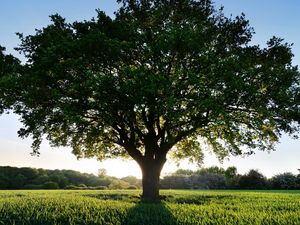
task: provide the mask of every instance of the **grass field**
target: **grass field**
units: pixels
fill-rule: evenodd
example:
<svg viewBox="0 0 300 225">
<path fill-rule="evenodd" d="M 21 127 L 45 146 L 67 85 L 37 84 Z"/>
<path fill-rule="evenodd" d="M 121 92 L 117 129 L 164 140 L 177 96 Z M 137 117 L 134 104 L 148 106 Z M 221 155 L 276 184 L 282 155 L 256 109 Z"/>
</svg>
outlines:
<svg viewBox="0 0 300 225">
<path fill-rule="evenodd" d="M 0 191 L 0 224 L 7 225 L 59 225 L 57 224 L 65 225 L 69 224 L 78 225 L 84 224 L 123 225 L 171 225 L 180 224 L 184 225 L 205 224 L 217 225 L 232 224 L 267 225 L 282 225 L 289 224 L 300 225 L 300 191 L 172 191 L 161 191 L 161 194 L 165 196 L 165 200 L 158 204 L 140 203 L 139 198 L 140 191 L 118 190 L 114 191 Z"/>
</svg>

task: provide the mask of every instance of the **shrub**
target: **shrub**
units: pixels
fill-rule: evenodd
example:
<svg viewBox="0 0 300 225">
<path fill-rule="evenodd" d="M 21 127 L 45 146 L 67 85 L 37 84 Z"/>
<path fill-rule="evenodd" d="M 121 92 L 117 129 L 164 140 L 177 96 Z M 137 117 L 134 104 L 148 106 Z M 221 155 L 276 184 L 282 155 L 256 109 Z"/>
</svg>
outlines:
<svg viewBox="0 0 300 225">
<path fill-rule="evenodd" d="M 131 185 L 126 188 L 129 189 L 134 190 L 138 188 L 134 185 Z"/>
<path fill-rule="evenodd" d="M 43 184 L 43 188 L 46 189 L 59 189 L 59 185 L 55 182 L 49 181 L 50 182 L 46 182 Z"/>
<path fill-rule="evenodd" d="M 109 189 L 125 189 L 129 187 L 130 186 L 129 183 L 122 180 L 113 180 L 113 182 L 109 185 Z"/>
<path fill-rule="evenodd" d="M 27 184 L 22 187 L 25 189 L 35 190 L 34 189 L 36 190 L 39 189 L 43 189 L 44 188 L 43 185 L 37 184 Z"/>
<path fill-rule="evenodd" d="M 74 185 L 67 185 L 65 188 L 65 189 L 76 190 L 78 187 Z"/>
<path fill-rule="evenodd" d="M 83 184 L 79 184 L 78 186 L 77 184 L 77 187 L 85 189 L 83 188 L 87 188 L 87 185 Z"/>
<path fill-rule="evenodd" d="M 97 186 L 92 188 L 96 189 L 94 190 L 106 190 L 108 188 L 105 186 Z"/>
</svg>

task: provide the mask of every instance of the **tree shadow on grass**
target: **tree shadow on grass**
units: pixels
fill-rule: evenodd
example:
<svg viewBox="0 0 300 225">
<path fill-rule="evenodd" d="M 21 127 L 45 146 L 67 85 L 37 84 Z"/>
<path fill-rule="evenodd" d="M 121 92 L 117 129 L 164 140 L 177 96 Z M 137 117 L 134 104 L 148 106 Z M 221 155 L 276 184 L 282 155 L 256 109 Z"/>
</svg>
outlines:
<svg viewBox="0 0 300 225">
<path fill-rule="evenodd" d="M 192 204 L 201 205 L 205 205 L 209 204 L 213 202 L 222 202 L 226 200 L 232 200 L 237 198 L 236 196 L 226 195 L 192 195 L 190 196 L 178 197 L 171 199 L 169 199 L 170 202 L 178 204 Z"/>
<path fill-rule="evenodd" d="M 103 200 L 114 200 L 119 201 L 134 202 L 138 202 L 140 198 L 140 196 L 136 195 L 129 194 L 111 193 L 98 193 L 96 194 L 84 194 L 85 197 L 89 197 L 98 199 Z"/>
<path fill-rule="evenodd" d="M 121 224 L 123 225 L 175 225 L 177 224 L 176 220 L 168 208 L 163 202 L 153 203 L 138 202 L 133 208 L 130 208 L 125 219 L 124 223 Z"/>
<path fill-rule="evenodd" d="M 95 194 L 86 194 L 83 196 L 104 200 L 113 200 L 123 202 L 128 202 L 133 203 L 136 205 L 128 210 L 125 215 L 121 220 L 121 225 L 176 225 L 177 223 L 175 219 L 170 211 L 164 202 L 160 201 L 161 202 L 152 203 L 141 201 L 139 195 L 126 194 L 120 193 L 99 193 Z M 161 196 L 162 200 L 166 200 L 171 196 Z"/>
</svg>

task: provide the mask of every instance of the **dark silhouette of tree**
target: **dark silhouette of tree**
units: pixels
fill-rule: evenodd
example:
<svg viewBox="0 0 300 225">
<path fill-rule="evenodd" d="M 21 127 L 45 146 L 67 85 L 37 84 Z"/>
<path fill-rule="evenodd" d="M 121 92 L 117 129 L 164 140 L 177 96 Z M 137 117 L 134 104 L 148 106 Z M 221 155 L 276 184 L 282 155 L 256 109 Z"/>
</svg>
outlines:
<svg viewBox="0 0 300 225">
<path fill-rule="evenodd" d="M 160 173 L 170 151 L 178 158 L 188 158 L 196 163 L 203 160 L 202 143 L 206 143 L 220 159 L 229 155 L 252 154 L 254 149 L 271 150 L 283 131 L 293 135 L 299 128 L 299 71 L 292 64 L 291 46 L 279 38 L 274 37 L 269 40 L 265 48 L 249 44 L 253 34 L 253 30 L 243 14 L 234 18 L 227 18 L 221 10 L 216 10 L 211 0 L 168 0 L 164 1 L 148 0 L 118 0 L 123 4 L 112 19 L 98 9 L 97 17 L 89 21 L 68 23 L 59 15 L 51 15 L 52 23 L 29 36 L 19 35 L 21 43 L 17 49 L 26 56 L 27 62 L 21 65 L 15 58 L 0 51 L 0 110 L 8 109 L 21 116 L 24 127 L 18 132 L 21 137 L 33 136 L 33 152 L 37 154 L 43 136 L 47 138 L 53 146 L 71 146 L 76 157 L 96 157 L 100 160 L 110 157 L 132 157 L 140 166 L 143 176 L 143 198 L 154 200 L 159 199 L 159 181 Z"/>
<path fill-rule="evenodd" d="M 46 189 L 58 189 L 59 187 L 59 185 L 55 182 L 51 181 L 47 181 L 49 182 L 45 182 L 43 185 L 43 188 Z"/>
<path fill-rule="evenodd" d="M 248 174 L 243 175 L 239 178 L 238 185 L 239 183 L 239 188 L 244 189 L 266 189 L 268 188 L 267 184 L 267 180 L 265 176 L 256 170 L 252 169 L 247 173 Z"/>
<path fill-rule="evenodd" d="M 271 188 L 274 189 L 294 189 L 299 188 L 297 182 L 297 176 L 296 176 L 291 173 L 288 172 L 284 173 L 278 174 L 274 176 L 273 176 L 270 182 L 271 182 Z"/>
</svg>

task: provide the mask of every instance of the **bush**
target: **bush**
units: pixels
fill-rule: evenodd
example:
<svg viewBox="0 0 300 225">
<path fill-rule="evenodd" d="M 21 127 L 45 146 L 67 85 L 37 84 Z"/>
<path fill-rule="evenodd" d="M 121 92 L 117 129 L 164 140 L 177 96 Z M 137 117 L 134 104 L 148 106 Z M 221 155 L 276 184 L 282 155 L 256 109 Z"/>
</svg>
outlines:
<svg viewBox="0 0 300 225">
<path fill-rule="evenodd" d="M 126 189 L 130 186 L 129 183 L 122 180 L 113 180 L 113 182 L 109 185 L 109 189 Z"/>
<path fill-rule="evenodd" d="M 35 184 L 26 184 L 26 186 L 25 184 L 23 188 L 26 189 L 32 190 L 43 189 L 44 188 L 43 185 Z"/>
<path fill-rule="evenodd" d="M 74 185 L 68 185 L 64 188 L 67 189 L 72 190 L 76 190 L 78 187 Z"/>
<path fill-rule="evenodd" d="M 108 188 L 105 186 L 97 186 L 92 188 L 95 190 L 106 190 Z"/>
<path fill-rule="evenodd" d="M 85 189 L 83 188 L 87 188 L 87 185 L 83 184 L 79 184 L 77 187 Z"/>
<path fill-rule="evenodd" d="M 85 185 L 77 185 L 79 186 L 73 185 L 69 185 L 65 187 L 65 189 L 74 190 L 105 190 L 108 188 L 105 186 L 101 186 L 89 187 Z"/>
<path fill-rule="evenodd" d="M 126 188 L 129 189 L 133 190 L 138 189 L 135 185 L 131 185 Z"/>
<path fill-rule="evenodd" d="M 59 185 L 55 182 L 49 181 L 50 182 L 46 182 L 43 184 L 43 188 L 46 189 L 59 189 Z"/>
</svg>

